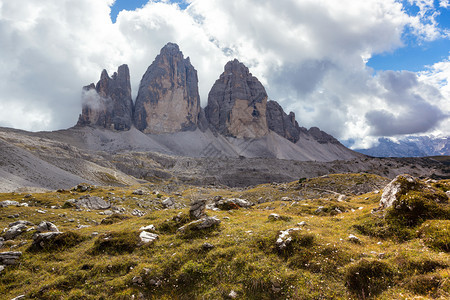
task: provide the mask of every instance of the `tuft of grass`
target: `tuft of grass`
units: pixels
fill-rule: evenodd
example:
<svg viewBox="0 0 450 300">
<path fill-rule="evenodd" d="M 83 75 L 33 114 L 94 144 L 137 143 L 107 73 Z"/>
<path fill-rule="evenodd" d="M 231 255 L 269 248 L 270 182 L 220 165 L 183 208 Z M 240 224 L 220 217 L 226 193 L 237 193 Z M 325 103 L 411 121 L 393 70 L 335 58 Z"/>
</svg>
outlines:
<svg viewBox="0 0 450 300">
<path fill-rule="evenodd" d="M 138 246 L 140 242 L 139 233 L 135 231 L 126 231 L 122 232 L 110 232 L 100 235 L 95 242 L 90 252 L 92 255 L 106 254 L 104 253 L 113 255 L 117 254 L 132 253 Z"/>
<path fill-rule="evenodd" d="M 63 251 L 67 249 L 76 246 L 86 239 L 78 233 L 72 231 L 68 231 L 60 234 L 52 238 L 39 243 L 34 243 L 29 247 L 27 251 L 32 252 L 42 252 L 59 251 Z"/>
<path fill-rule="evenodd" d="M 450 210 L 445 204 L 441 204 L 440 202 L 444 203 L 444 195 L 446 200 L 448 197 L 442 193 L 430 192 L 424 191 L 420 192 L 412 191 L 402 196 L 387 210 L 386 217 L 387 221 L 393 224 L 397 224 L 401 226 L 413 227 L 419 225 L 425 221 L 431 219 L 450 219 Z"/>
<path fill-rule="evenodd" d="M 104 225 L 108 225 L 112 224 L 125 220 L 130 219 L 130 217 L 125 215 L 119 214 L 112 214 L 112 215 L 105 217 L 107 218 L 102 219 L 101 224 Z"/>
<path fill-rule="evenodd" d="M 450 220 L 431 220 L 426 222 L 420 227 L 419 231 L 419 235 L 423 240 L 426 245 L 437 250 L 448 252 L 450 252 Z"/>
<path fill-rule="evenodd" d="M 364 299 L 378 295 L 394 283 L 394 272 L 390 265 L 382 261 L 374 260 L 375 261 L 370 261 L 363 259 L 347 268 L 345 275 L 345 283 L 349 291 L 361 299 Z"/>
<path fill-rule="evenodd" d="M 442 280 L 441 276 L 434 274 L 430 274 L 428 275 L 417 275 L 412 277 L 408 280 L 406 284 L 406 288 L 416 294 L 425 295 L 429 295 L 433 296 L 437 294 L 439 288 Z"/>
<path fill-rule="evenodd" d="M 157 228 L 158 231 L 165 233 L 173 234 L 176 233 L 177 229 L 191 221 L 190 216 L 185 213 L 181 213 L 171 218 L 166 220 L 160 224 Z"/>
</svg>

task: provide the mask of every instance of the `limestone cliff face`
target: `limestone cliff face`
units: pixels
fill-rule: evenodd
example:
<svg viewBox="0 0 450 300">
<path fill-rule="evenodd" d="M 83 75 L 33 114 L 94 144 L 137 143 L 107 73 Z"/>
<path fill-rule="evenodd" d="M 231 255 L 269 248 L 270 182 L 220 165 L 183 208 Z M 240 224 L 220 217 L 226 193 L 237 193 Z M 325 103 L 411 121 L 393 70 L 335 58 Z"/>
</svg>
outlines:
<svg viewBox="0 0 450 300">
<path fill-rule="evenodd" d="M 295 143 L 299 140 L 301 129 L 295 119 L 295 114 L 291 111 L 288 116 L 284 111 L 282 107 L 276 101 L 270 100 L 267 104 L 266 116 L 269 129 L 284 137 L 294 143 Z"/>
<path fill-rule="evenodd" d="M 267 124 L 266 115 L 267 95 L 265 89 L 256 77 L 252 76 L 247 67 L 236 59 L 227 63 L 223 72 L 213 86 L 208 96 L 208 104 L 205 110 L 205 114 L 210 126 L 218 132 L 225 135 L 240 138 L 258 138 L 268 134 L 269 130 Z"/>
<path fill-rule="evenodd" d="M 184 59 L 183 55 L 177 44 L 169 43 L 162 48 L 160 53 L 149 67 L 143 77 L 141 81 L 135 105 L 134 122 L 136 128 L 146 133 L 158 134 L 163 133 L 171 133 L 186 130 L 191 130 L 196 128 L 198 124 L 199 115 L 201 111 L 198 89 L 198 81 L 197 72 L 191 64 L 189 58 Z"/>
<path fill-rule="evenodd" d="M 87 86 L 83 87 L 83 100 L 82 113 L 79 117 L 77 126 L 100 126 L 106 128 L 118 130 L 129 130 L 132 125 L 133 102 L 131 96 L 131 90 L 129 70 L 127 65 L 121 65 L 116 73 L 109 77 L 107 71 L 103 70 L 99 81 L 96 86 L 93 83 Z"/>
</svg>

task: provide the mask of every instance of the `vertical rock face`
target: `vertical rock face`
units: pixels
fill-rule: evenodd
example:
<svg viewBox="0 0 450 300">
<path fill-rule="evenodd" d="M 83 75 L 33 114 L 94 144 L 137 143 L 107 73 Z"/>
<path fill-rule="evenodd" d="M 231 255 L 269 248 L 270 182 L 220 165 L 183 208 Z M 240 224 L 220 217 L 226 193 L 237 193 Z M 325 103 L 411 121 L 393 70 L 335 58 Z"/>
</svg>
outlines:
<svg viewBox="0 0 450 300">
<path fill-rule="evenodd" d="M 295 115 L 292 111 L 287 115 L 282 108 L 276 101 L 270 100 L 267 104 L 266 116 L 269 129 L 284 137 L 294 143 L 296 143 L 299 139 L 301 129 L 295 119 Z"/>
<path fill-rule="evenodd" d="M 258 138 L 268 134 L 269 130 L 267 124 L 266 115 L 267 95 L 265 89 L 256 77 L 252 76 L 247 67 L 236 59 L 227 63 L 223 72 L 213 86 L 208 96 L 208 104 L 205 110 L 206 117 L 210 124 L 210 126 L 222 134 L 239 138 Z"/>
<path fill-rule="evenodd" d="M 121 65 L 116 73 L 109 77 L 107 71 L 103 70 L 100 80 L 97 85 L 91 84 L 87 86 L 83 87 L 83 102 L 82 113 L 79 118 L 77 125 L 82 126 L 90 125 L 99 126 L 106 128 L 118 130 L 128 130 L 132 125 L 133 102 L 131 96 L 131 90 L 129 70 L 127 65 Z"/>
<path fill-rule="evenodd" d="M 146 133 L 152 133 L 156 134 L 165 133 L 170 133 L 185 130 L 191 130 L 197 128 L 199 115 L 201 110 L 198 89 L 198 81 L 197 72 L 191 64 L 189 58 L 184 59 L 183 55 L 177 44 L 169 43 L 162 48 L 160 53 L 149 67 L 143 77 L 141 81 L 135 106 L 134 121 L 136 128 Z"/>
</svg>

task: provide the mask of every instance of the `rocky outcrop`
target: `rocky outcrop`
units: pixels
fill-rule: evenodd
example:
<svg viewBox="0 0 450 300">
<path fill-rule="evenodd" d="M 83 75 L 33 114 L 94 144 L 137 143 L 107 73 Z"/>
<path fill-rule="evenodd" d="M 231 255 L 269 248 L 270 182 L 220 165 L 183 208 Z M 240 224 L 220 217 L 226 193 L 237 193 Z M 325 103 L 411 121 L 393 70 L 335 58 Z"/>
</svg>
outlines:
<svg viewBox="0 0 450 300">
<path fill-rule="evenodd" d="M 265 89 L 256 77 L 251 74 L 246 66 L 235 59 L 227 63 L 223 72 L 213 86 L 208 96 L 208 104 L 205 110 L 206 117 L 209 122 L 211 127 L 221 134 L 241 138 L 259 138 L 268 134 L 269 130 L 267 124 L 266 115 L 267 95 Z"/>
<path fill-rule="evenodd" d="M 92 125 L 121 131 L 130 129 L 132 124 L 132 120 L 133 104 L 131 94 L 131 90 L 129 70 L 127 65 L 121 65 L 115 73 L 110 78 L 106 70 L 103 70 L 99 81 L 96 86 L 93 83 L 87 86 L 83 87 L 83 92 L 82 96 L 83 102 L 82 113 L 79 117 L 77 125 L 82 126 Z"/>
<path fill-rule="evenodd" d="M 323 144 L 331 143 L 332 144 L 340 144 L 340 142 L 332 136 L 321 130 L 317 127 L 311 127 L 309 130 L 305 131 L 306 133 L 315 139 L 318 143 Z"/>
<path fill-rule="evenodd" d="M 186 130 L 191 130 L 197 127 L 198 122 L 201 111 L 198 89 L 198 81 L 197 72 L 192 65 L 189 58 L 184 58 L 177 44 L 169 43 L 162 48 L 160 53 L 149 67 L 142 78 L 136 100 L 134 116 L 134 123 L 136 128 L 146 133 L 158 134 L 165 133 L 171 133 Z"/>
<path fill-rule="evenodd" d="M 268 128 L 273 131 L 294 143 L 296 143 L 299 139 L 301 129 L 300 128 L 297 121 L 295 119 L 295 114 L 291 111 L 288 116 L 284 111 L 282 107 L 275 101 L 271 100 L 267 102 L 266 116 L 267 120 Z"/>
</svg>

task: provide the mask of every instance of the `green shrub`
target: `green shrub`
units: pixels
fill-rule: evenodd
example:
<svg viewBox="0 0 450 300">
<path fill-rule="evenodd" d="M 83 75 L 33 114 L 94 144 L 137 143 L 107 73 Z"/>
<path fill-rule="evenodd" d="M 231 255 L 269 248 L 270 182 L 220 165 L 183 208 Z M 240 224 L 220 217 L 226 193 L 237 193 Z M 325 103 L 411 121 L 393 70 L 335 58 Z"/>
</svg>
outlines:
<svg viewBox="0 0 450 300">
<path fill-rule="evenodd" d="M 421 237 L 426 245 L 430 247 L 441 251 L 450 252 L 450 220 L 431 220 L 426 222 L 420 227 L 419 232 L 420 237 Z"/>
<path fill-rule="evenodd" d="M 90 252 L 95 255 L 104 253 L 111 254 L 116 254 L 131 253 L 137 248 L 140 241 L 138 232 L 132 231 L 128 231 L 126 232 L 110 232 L 100 235 L 95 242 L 93 247 Z"/>
<path fill-rule="evenodd" d="M 364 259 L 347 268 L 345 275 L 345 283 L 350 292 L 356 295 L 358 298 L 363 299 L 375 296 L 379 294 L 390 286 L 393 282 L 394 276 L 394 272 L 390 266 L 386 263 L 381 261 L 369 261 Z"/>
</svg>

